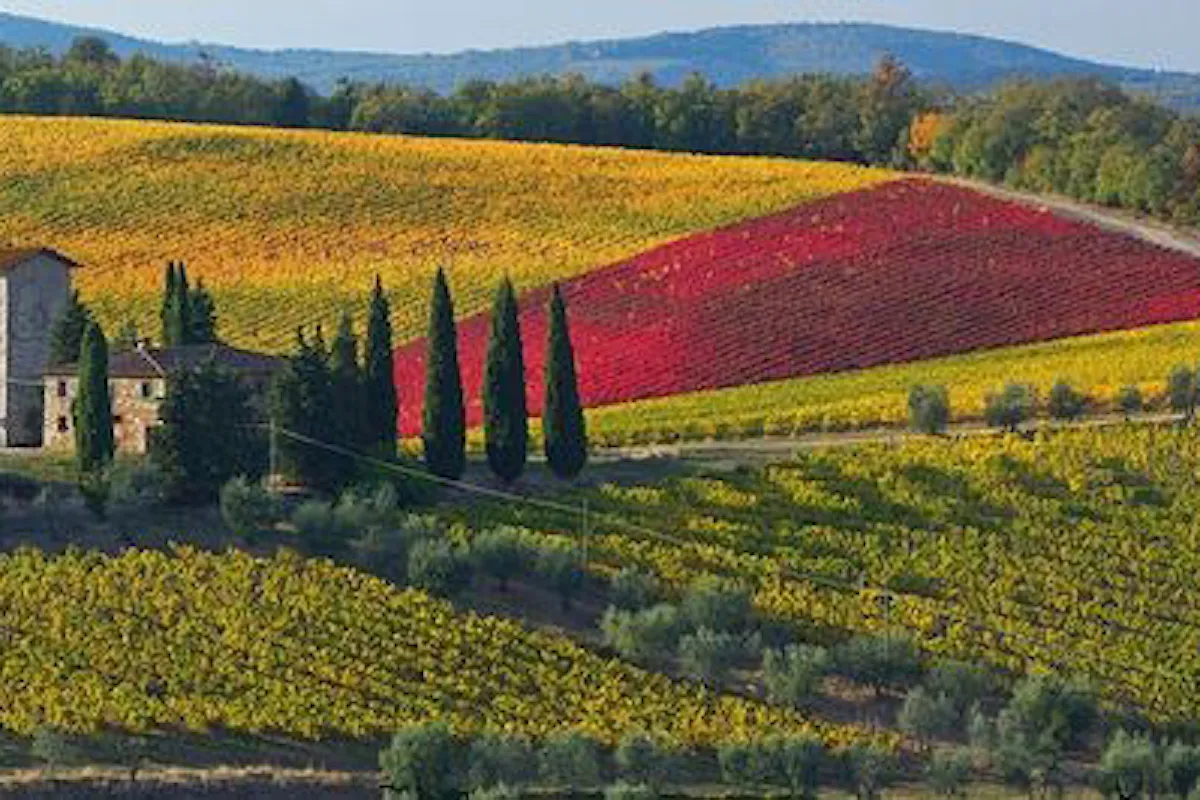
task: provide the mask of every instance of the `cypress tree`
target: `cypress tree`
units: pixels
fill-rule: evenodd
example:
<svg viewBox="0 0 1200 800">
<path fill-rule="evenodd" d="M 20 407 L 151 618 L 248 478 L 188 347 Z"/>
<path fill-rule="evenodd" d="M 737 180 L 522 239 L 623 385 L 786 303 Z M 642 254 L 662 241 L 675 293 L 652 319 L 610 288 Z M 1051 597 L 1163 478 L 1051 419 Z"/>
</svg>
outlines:
<svg viewBox="0 0 1200 800">
<path fill-rule="evenodd" d="M 191 313 L 190 304 L 191 294 L 185 265 L 180 263 L 175 265 L 167 281 L 164 311 L 164 327 L 163 334 L 164 344 L 169 347 L 183 346 L 191 342 Z"/>
<path fill-rule="evenodd" d="M 426 465 L 432 473 L 441 477 L 456 480 L 465 472 L 465 412 L 452 296 L 443 270 L 439 268 L 435 279 L 430 311 L 423 423 L 424 450 Z"/>
<path fill-rule="evenodd" d="M 330 370 L 333 398 L 338 410 L 332 417 L 337 429 L 334 443 L 358 452 L 365 450 L 364 393 L 364 382 L 358 354 L 358 340 L 353 331 L 350 315 L 346 313 L 342 316 L 330 355 Z M 339 471 L 346 477 L 352 476 L 355 466 L 355 460 L 348 457 L 342 457 Z"/>
<path fill-rule="evenodd" d="M 486 447 L 489 465 L 494 473 L 504 481 L 511 483 L 523 473 L 527 457 L 528 435 L 528 419 L 523 355 L 516 296 L 511 281 L 506 277 L 498 288 L 493 307 L 483 390 Z"/>
<path fill-rule="evenodd" d="M 573 479 L 582 471 L 587 459 L 587 439 L 585 421 L 579 397 L 576 370 L 565 305 L 559 287 L 555 284 L 549 306 L 549 327 L 546 354 L 545 387 L 543 421 L 545 454 L 549 465 L 555 475 L 563 479 Z"/>
<path fill-rule="evenodd" d="M 76 458 L 80 472 L 86 475 L 101 472 L 112 460 L 115 447 L 112 420 L 112 407 L 108 384 L 108 351 L 106 338 L 98 325 L 90 322 L 84 335 L 78 369 L 78 391 L 73 410 L 76 445 Z"/>
<path fill-rule="evenodd" d="M 176 299 L 177 267 L 175 262 L 171 260 L 168 264 L 164 274 L 162 299 L 160 313 L 161 341 L 164 346 L 170 346 L 173 310 Z"/>
<path fill-rule="evenodd" d="M 364 418 L 366 423 L 365 444 L 385 457 L 394 457 L 396 450 L 398 403 L 393 366 L 392 328 L 390 318 L 390 305 L 384 293 L 380 279 L 377 275 L 369 306 L 364 372 L 365 396 Z"/>
<path fill-rule="evenodd" d="M 188 317 L 188 327 L 187 344 L 208 344 L 217 342 L 217 325 L 215 304 L 212 296 L 204 286 L 202 281 L 198 281 L 195 289 L 189 293 L 187 305 Z"/>
<path fill-rule="evenodd" d="M 57 365 L 74 363 L 80 360 L 82 342 L 87 329 L 94 321 L 89 309 L 81 302 L 78 290 L 73 290 L 68 300 L 68 303 L 55 321 L 51 332 L 50 353 L 50 364 Z"/>
<path fill-rule="evenodd" d="M 328 491 L 337 486 L 337 458 L 317 444 L 300 440 L 282 431 L 322 443 L 336 444 L 334 401 L 327 355 L 319 329 L 313 342 L 308 342 L 301 331 L 298 340 L 298 351 L 276 378 L 271 395 L 271 418 L 276 429 L 277 465 L 279 474 L 317 490 Z"/>
</svg>

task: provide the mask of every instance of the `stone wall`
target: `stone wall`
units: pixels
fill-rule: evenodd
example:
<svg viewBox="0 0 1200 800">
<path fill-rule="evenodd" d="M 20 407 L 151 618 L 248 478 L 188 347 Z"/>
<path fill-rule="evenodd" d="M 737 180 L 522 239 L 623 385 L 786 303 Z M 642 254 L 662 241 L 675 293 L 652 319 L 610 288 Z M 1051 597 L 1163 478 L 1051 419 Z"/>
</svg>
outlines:
<svg viewBox="0 0 1200 800">
<path fill-rule="evenodd" d="M 114 436 L 118 453 L 145 454 L 148 448 L 149 430 L 158 424 L 159 403 L 165 395 L 165 379 L 131 379 L 120 378 L 109 381 L 113 410 Z M 49 377 L 45 382 L 45 401 L 44 440 L 48 449 L 74 450 L 75 442 L 71 406 L 78 392 L 78 379 L 71 377 Z"/>
<path fill-rule="evenodd" d="M 51 328 L 68 301 L 71 285 L 69 268 L 56 258 L 40 255 L 6 272 L 0 282 L 0 375 L 0 445 L 34 447 L 41 444 L 44 424 L 42 380 L 49 361 Z"/>
</svg>

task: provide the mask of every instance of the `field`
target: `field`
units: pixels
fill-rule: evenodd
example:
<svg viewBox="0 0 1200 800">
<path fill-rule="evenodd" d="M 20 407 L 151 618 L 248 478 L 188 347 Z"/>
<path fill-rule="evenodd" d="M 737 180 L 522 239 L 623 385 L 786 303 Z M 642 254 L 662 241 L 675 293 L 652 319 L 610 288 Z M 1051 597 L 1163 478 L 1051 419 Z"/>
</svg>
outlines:
<svg viewBox="0 0 1200 800">
<path fill-rule="evenodd" d="M 233 551 L 222 556 L 184 549 L 171 553 L 132 550 L 115 557 L 77 552 L 51 559 L 30 551 L 0 557 L 0 606 L 4 607 L 7 644 L 0 654 L 0 727 L 25 736 L 44 724 L 66 731 L 93 732 L 112 726 L 133 731 L 168 729 L 202 732 L 214 729 L 306 739 L 383 737 L 406 725 L 441 718 L 463 733 L 491 731 L 537 736 L 573 726 L 609 743 L 634 730 L 655 730 L 675 741 L 695 746 L 746 739 L 763 730 L 816 731 L 834 746 L 864 737 L 857 729 L 824 725 L 754 701 L 716 694 L 598 656 L 560 636 L 528 630 L 516 622 L 454 611 L 448 604 L 327 562 L 283 554 L 266 561 Z"/>
<path fill-rule="evenodd" d="M 813 202 L 786 212 L 671 243 L 616 266 L 592 272 L 565 283 L 584 403 L 591 407 L 935 358 L 940 356 L 1192 319 L 1200 312 L 1200 260 L 1095 226 L 959 187 L 911 179 Z M 526 294 L 522 322 L 533 409 L 540 408 L 545 336 L 544 291 Z M 473 396 L 468 415 L 472 423 L 482 418 L 478 396 L 488 332 L 488 318 L 480 316 L 461 325 L 464 384 Z M 419 430 L 423 362 L 421 342 L 399 352 L 396 378 L 407 403 L 401 429 L 410 434 Z"/>
<path fill-rule="evenodd" d="M 574 276 L 686 235 L 779 211 L 810 200 L 891 180 L 894 173 L 843 166 L 763 159 L 724 159 L 588 148 L 135 122 L 3 117 L 0 121 L 0 228 L 6 240 L 61 250 L 88 265 L 75 277 L 86 299 L 112 329 L 132 317 L 144 334 L 158 335 L 156 310 L 163 268 L 170 259 L 186 260 L 190 274 L 214 290 L 221 316 L 220 334 L 235 345 L 284 352 L 294 345 L 297 326 L 323 323 L 331 329 L 344 307 L 360 312 L 374 275 L 380 272 L 392 295 L 397 339 L 401 342 L 424 334 L 433 268 L 448 266 L 460 314 L 484 311 L 500 276 L 507 271 L 522 291 Z"/>
<path fill-rule="evenodd" d="M 812 431 L 857 429 L 906 423 L 908 390 L 916 384 L 945 385 L 949 390 L 953 419 L 963 421 L 982 418 L 986 394 L 1013 380 L 1035 386 L 1043 401 L 1056 380 L 1067 380 L 1090 396 L 1095 410 L 1113 411 L 1115 396 L 1123 386 L 1137 385 L 1150 405 L 1161 405 L 1167 374 L 1177 365 L 1191 365 L 1200 360 L 1200 323 L 1188 322 L 976 352 L 939 359 L 836 374 L 815 376 L 590 409 L 587 415 L 591 439 L 599 445 L 616 446 L 695 440 L 787 435 Z"/>
<path fill-rule="evenodd" d="M 592 511 L 587 547 L 602 571 L 637 563 L 677 587 L 704 573 L 729 575 L 751 582 L 761 611 L 792 622 L 819 638 L 855 631 L 909 630 L 928 652 L 989 663 L 1016 673 L 1047 671 L 1088 679 L 1113 703 L 1127 703 L 1158 719 L 1192 719 L 1200 712 L 1193 681 L 1200 664 L 1200 595 L 1196 591 L 1198 499 L 1194 490 L 1200 446 L 1193 429 L 1143 426 L 1104 432 L 1070 432 L 1043 437 L 920 442 L 813 453 L 788 464 L 714 477 L 683 477 L 663 482 L 607 485 L 561 498 L 574 505 L 586 498 Z M 494 514 L 550 536 L 580 536 L 580 521 L 547 511 L 495 510 Z"/>
</svg>

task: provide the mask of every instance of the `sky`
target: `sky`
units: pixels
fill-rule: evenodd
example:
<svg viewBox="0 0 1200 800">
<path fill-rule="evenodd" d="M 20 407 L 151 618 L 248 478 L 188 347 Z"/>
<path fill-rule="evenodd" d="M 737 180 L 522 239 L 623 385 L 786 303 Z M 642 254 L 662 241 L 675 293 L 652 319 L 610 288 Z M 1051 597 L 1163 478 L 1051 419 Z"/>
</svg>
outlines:
<svg viewBox="0 0 1200 800">
<path fill-rule="evenodd" d="M 1195 44 L 1200 23 L 1200 0 L 507 0 L 181 0 L 0 0 L 0 10 L 107 28 L 143 37 L 172 41 L 194 40 L 259 48 L 304 47 L 410 53 L 437 52 L 556 43 L 568 40 L 621 37 L 730 24 L 860 20 L 996 36 L 1105 62 L 1200 72 L 1200 49 Z"/>
</svg>

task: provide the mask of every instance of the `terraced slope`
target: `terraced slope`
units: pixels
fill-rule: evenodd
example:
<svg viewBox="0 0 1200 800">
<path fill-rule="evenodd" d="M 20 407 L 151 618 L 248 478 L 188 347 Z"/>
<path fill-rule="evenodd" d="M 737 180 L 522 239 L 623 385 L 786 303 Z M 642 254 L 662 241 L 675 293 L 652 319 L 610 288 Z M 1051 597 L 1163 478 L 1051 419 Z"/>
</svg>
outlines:
<svg viewBox="0 0 1200 800">
<path fill-rule="evenodd" d="M 449 266 L 460 314 L 482 312 L 499 277 L 507 271 L 524 291 L 577 275 L 690 234 L 785 209 L 806 201 L 892 179 L 893 173 L 836 165 L 757 159 L 698 157 L 606 149 L 134 122 L 0 117 L 0 240 L 61 249 L 87 265 L 77 276 L 85 298 L 112 328 L 132 317 L 146 334 L 157 334 L 157 300 L 163 267 L 169 259 L 180 259 L 215 292 L 221 313 L 221 334 L 235 345 L 279 351 L 292 348 L 298 325 L 334 324 L 343 307 L 360 311 L 375 274 L 380 272 L 392 294 L 398 341 L 423 335 L 431 272 L 440 264 Z"/>
<path fill-rule="evenodd" d="M 825 199 L 784 212 L 668 244 L 609 268 L 589 273 L 565 284 L 585 404 L 592 407 L 914 361 L 1007 346 L 1193 319 L 1200 311 L 1200 259 L 1095 225 L 956 186 L 915 178 Z M 540 406 L 545 333 L 545 291 L 526 294 L 522 321 L 533 408 Z M 482 417 L 478 397 L 489 322 L 481 316 L 461 326 L 464 381 L 473 398 L 469 416 L 473 423 Z M 397 380 L 408 403 L 401 426 L 409 434 L 418 428 L 423 349 L 419 342 L 397 354 Z"/>
<path fill-rule="evenodd" d="M 265 561 L 234 550 L 220 555 L 184 549 L 177 552 L 131 551 L 115 557 L 77 551 L 52 559 L 31 551 L 0 557 L 0 621 L 9 640 L 0 651 L 0 727 L 25 735 L 43 724 L 70 731 L 91 732 L 110 726 L 129 730 L 180 729 L 203 731 L 218 727 L 235 732 L 281 735 L 300 739 L 379 737 L 410 724 L 442 719 L 461 732 L 494 731 L 541 737 L 554 731 L 576 728 L 611 743 L 630 731 L 653 730 L 684 744 L 707 745 L 787 730 L 812 731 L 837 747 L 867 736 L 859 729 L 822 724 L 751 700 L 720 695 L 596 655 L 561 636 L 531 631 L 516 622 L 454 611 L 450 605 L 323 560 L 307 560 L 285 553 Z"/>
</svg>

